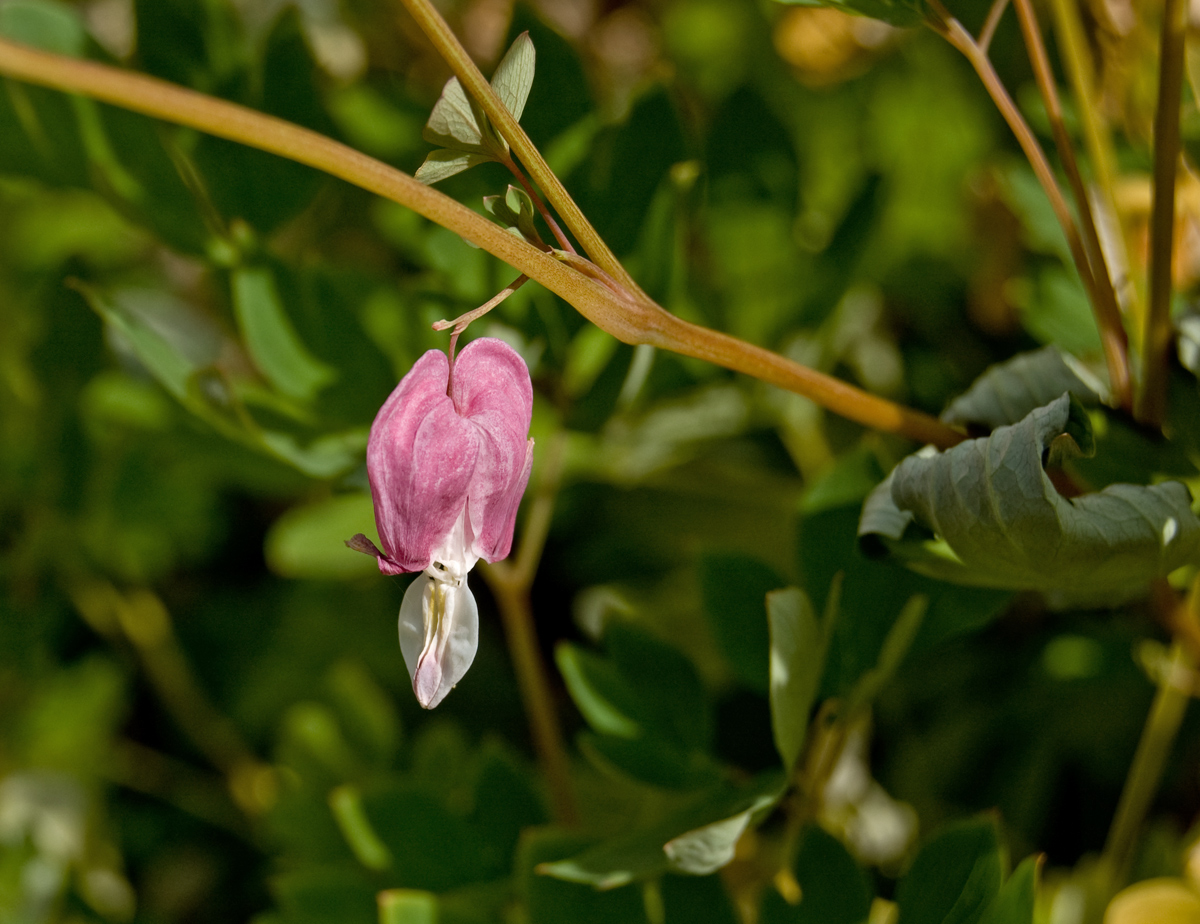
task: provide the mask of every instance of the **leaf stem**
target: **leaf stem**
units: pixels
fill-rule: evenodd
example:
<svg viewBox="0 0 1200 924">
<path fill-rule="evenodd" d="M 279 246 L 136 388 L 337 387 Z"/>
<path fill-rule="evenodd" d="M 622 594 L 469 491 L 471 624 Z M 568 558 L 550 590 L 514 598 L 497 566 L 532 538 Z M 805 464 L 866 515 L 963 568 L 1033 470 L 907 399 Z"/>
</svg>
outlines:
<svg viewBox="0 0 1200 924">
<path fill-rule="evenodd" d="M 1172 265 L 1175 216 L 1175 186 L 1180 153 L 1180 113 L 1183 75 L 1186 5 L 1182 0 L 1164 0 L 1158 98 L 1154 127 L 1154 188 L 1150 235 L 1149 300 L 1141 346 L 1141 384 L 1135 407 L 1135 416 L 1142 422 L 1160 426 L 1165 416 L 1171 338 L 1170 309 L 1172 290 Z"/>
<path fill-rule="evenodd" d="M 579 822 L 571 783 L 569 764 L 554 698 L 538 642 L 530 598 L 530 591 L 549 531 L 556 495 L 561 485 L 566 449 L 566 432 L 559 429 L 550 440 L 543 459 L 542 470 L 527 513 L 515 560 L 481 564 L 481 571 L 497 603 L 530 727 L 531 737 L 550 791 L 555 817 L 562 824 L 572 826 Z"/>
<path fill-rule="evenodd" d="M 1119 325 L 1111 326 L 1102 310 L 1096 282 L 1077 227 L 1047 159 L 1035 136 L 1015 105 L 987 56 L 959 21 L 948 12 L 940 0 L 928 0 L 934 18 L 927 20 L 929 25 L 967 58 L 1016 138 L 1049 200 L 1065 236 L 1076 268 L 1087 291 L 1095 313 L 1111 381 L 1114 388 L 1127 379 L 1127 366 L 1123 359 L 1125 335 Z"/>
<path fill-rule="evenodd" d="M 637 285 L 576 204 L 513 115 L 509 112 L 443 18 L 428 0 L 402 0 L 404 5 L 458 78 L 467 92 L 477 101 L 492 124 L 507 142 L 591 259 L 630 290 L 637 291 Z"/>
<path fill-rule="evenodd" d="M 574 247 L 550 212 L 540 195 L 511 157 L 502 162 L 513 173 L 529 196 L 558 243 L 561 249 L 570 253 L 577 253 Z"/>
<path fill-rule="evenodd" d="M 978 43 L 981 53 L 986 55 L 1004 12 L 1007 8 L 1009 0 L 994 0 L 979 36 Z"/>
<path fill-rule="evenodd" d="M 1084 234 L 1085 257 L 1090 267 L 1093 283 L 1093 305 L 1107 358 L 1113 394 L 1119 406 L 1128 410 L 1133 406 L 1128 358 L 1128 344 L 1114 288 L 1088 195 L 1076 161 L 1073 145 L 1065 124 L 1055 79 L 1035 12 L 1031 0 L 1013 0 L 1030 61 L 1046 108 L 1059 157 L 1073 193 Z"/>
<path fill-rule="evenodd" d="M 541 283 L 606 332 L 631 345 L 648 344 L 713 362 L 800 394 L 863 426 L 946 448 L 964 439 L 962 434 L 926 414 L 896 404 L 726 334 L 687 323 L 664 310 L 633 286 L 626 297 L 503 229 L 472 210 L 406 174 L 323 135 L 266 114 L 146 76 L 95 63 L 39 51 L 0 39 L 0 73 L 70 93 L 79 93 L 157 118 L 196 129 L 311 166 L 407 207 L 454 232 Z M 628 276 L 618 263 L 620 281 Z"/>
</svg>

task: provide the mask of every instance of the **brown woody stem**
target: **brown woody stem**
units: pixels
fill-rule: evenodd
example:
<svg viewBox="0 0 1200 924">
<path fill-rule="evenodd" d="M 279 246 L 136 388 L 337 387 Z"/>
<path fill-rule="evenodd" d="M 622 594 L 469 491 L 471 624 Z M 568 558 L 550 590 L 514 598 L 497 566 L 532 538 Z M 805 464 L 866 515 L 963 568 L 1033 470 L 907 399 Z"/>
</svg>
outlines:
<svg viewBox="0 0 1200 924">
<path fill-rule="evenodd" d="M 564 298 L 594 324 L 627 344 L 649 344 L 718 363 L 803 395 L 864 426 L 945 448 L 962 440 L 961 433 L 920 412 L 905 408 L 740 340 L 684 322 L 640 294 L 638 298 L 622 298 L 605 285 L 582 274 L 450 198 L 403 173 L 330 138 L 272 116 L 150 77 L 87 61 L 52 54 L 0 39 L 0 73 L 63 91 L 82 94 L 176 124 L 183 125 L 303 163 L 406 206 L 488 251 Z"/>
<path fill-rule="evenodd" d="M 1036 15 L 1031 0 L 1013 0 L 1031 64 L 1046 108 L 1059 157 L 1069 181 L 1080 217 L 1085 239 L 1085 257 L 1091 270 L 1093 308 L 1108 362 L 1112 391 L 1119 406 L 1128 410 L 1133 405 L 1128 360 L 1128 344 L 1115 292 L 1088 195 L 1078 168 L 1073 146 L 1066 127 L 1054 77 Z"/>
<path fill-rule="evenodd" d="M 985 53 L 958 20 L 950 14 L 939 0 L 929 0 L 932 14 L 929 24 L 968 59 L 995 104 L 1017 139 L 1049 201 L 1066 238 L 1074 263 L 1096 312 L 1099 330 L 1111 381 L 1114 386 L 1127 379 L 1127 366 L 1123 363 L 1125 335 L 1122 328 L 1107 324 L 1099 306 L 1101 302 L 1096 282 L 1077 227 L 1043 150 L 1010 96 Z"/>
<path fill-rule="evenodd" d="M 1149 301 L 1141 347 L 1141 383 L 1135 407 L 1135 416 L 1146 424 L 1161 425 L 1165 416 L 1171 339 L 1170 308 L 1172 289 L 1172 264 L 1175 217 L 1175 190 L 1180 151 L 1180 116 L 1184 55 L 1186 4 L 1181 0 L 1166 0 L 1163 11 L 1158 102 L 1154 126 L 1154 187 L 1150 240 Z"/>
</svg>

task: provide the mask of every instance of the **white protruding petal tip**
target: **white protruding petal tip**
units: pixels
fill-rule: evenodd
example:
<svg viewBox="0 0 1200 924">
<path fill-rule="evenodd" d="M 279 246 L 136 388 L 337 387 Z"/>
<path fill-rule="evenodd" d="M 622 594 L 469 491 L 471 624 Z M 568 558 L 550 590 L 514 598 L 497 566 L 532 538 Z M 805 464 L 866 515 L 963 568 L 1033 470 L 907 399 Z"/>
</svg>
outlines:
<svg viewBox="0 0 1200 924">
<path fill-rule="evenodd" d="M 423 573 L 409 587 L 402 602 L 398 623 L 400 644 L 418 701 L 427 709 L 435 708 L 463 677 L 473 661 L 478 646 L 478 612 L 476 603 L 465 581 L 457 585 L 441 582 Z"/>
</svg>

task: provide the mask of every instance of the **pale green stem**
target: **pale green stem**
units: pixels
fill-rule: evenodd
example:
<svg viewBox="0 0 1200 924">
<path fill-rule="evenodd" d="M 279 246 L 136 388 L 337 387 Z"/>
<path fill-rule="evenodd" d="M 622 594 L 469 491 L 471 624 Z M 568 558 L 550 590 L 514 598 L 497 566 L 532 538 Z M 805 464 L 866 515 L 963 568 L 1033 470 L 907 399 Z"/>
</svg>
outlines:
<svg viewBox="0 0 1200 924">
<path fill-rule="evenodd" d="M 1170 306 L 1172 293 L 1172 264 L 1175 217 L 1175 187 L 1180 154 L 1180 115 L 1184 61 L 1186 6 L 1183 0 L 1164 0 L 1158 98 L 1154 128 L 1154 187 L 1150 240 L 1149 296 L 1141 348 L 1141 385 L 1135 406 L 1135 415 L 1139 421 L 1160 426 L 1165 416 L 1171 340 Z"/>
<path fill-rule="evenodd" d="M 530 727 L 531 737 L 549 788 L 555 816 L 560 823 L 571 826 L 579 822 L 571 782 L 569 764 L 553 693 L 538 642 L 530 598 L 530 591 L 549 531 L 556 496 L 560 486 L 565 461 L 566 433 L 558 430 L 546 449 L 538 482 L 528 509 L 515 560 L 481 564 L 481 571 L 497 603 Z"/>
<path fill-rule="evenodd" d="M 0 73 L 72 93 L 82 94 L 163 120 L 190 127 L 309 165 L 408 207 L 517 268 L 563 298 L 597 326 L 627 344 L 647 344 L 708 361 L 808 397 L 832 411 L 870 428 L 945 448 L 961 441 L 964 435 L 921 412 L 898 405 L 739 339 L 680 320 L 631 288 L 634 297 L 623 298 L 608 287 L 511 234 L 475 212 L 404 173 L 322 135 L 271 116 L 149 77 L 94 63 L 39 51 L 0 39 Z M 618 279 L 628 278 L 622 267 Z"/>
<path fill-rule="evenodd" d="M 1158 682 L 1158 688 L 1120 798 L 1101 858 L 1111 894 L 1119 889 L 1128 873 L 1142 825 L 1161 780 L 1165 763 L 1180 727 L 1192 691 L 1194 666 L 1182 645 L 1177 642 L 1172 646 L 1169 659 Z"/>
</svg>

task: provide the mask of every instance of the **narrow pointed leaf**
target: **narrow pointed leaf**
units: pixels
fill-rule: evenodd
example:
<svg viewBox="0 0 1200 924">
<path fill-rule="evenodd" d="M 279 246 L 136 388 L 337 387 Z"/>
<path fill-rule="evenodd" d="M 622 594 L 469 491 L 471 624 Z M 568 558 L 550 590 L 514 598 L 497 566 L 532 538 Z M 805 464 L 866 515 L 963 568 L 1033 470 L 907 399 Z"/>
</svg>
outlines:
<svg viewBox="0 0 1200 924">
<path fill-rule="evenodd" d="M 1034 917 L 1034 910 L 1041 858 L 1035 854 L 1022 861 L 984 913 L 979 924 L 1032 924 Z"/>
<path fill-rule="evenodd" d="M 1194 559 L 1200 546 L 1200 522 L 1192 511 L 1189 489 L 1177 481 L 1145 487 L 1118 483 L 1101 492 L 1070 499 L 1060 496 L 1043 467 L 1043 460 L 1065 436 L 1077 443 L 1091 439 L 1087 415 L 1066 393 L 1047 406 L 1034 410 L 1018 424 L 998 428 L 990 437 L 967 441 L 945 452 L 910 456 L 867 498 L 858 532 L 865 545 L 881 542 L 919 572 L 958 583 L 999 588 L 1040 590 L 1056 605 L 1109 605 L 1136 596 L 1154 579 Z"/>
<path fill-rule="evenodd" d="M 807 595 L 797 587 L 767 593 L 766 603 L 770 634 L 769 692 L 774 740 L 785 770 L 791 770 L 804 744 L 811 709 L 819 687 L 825 652 L 820 625 Z"/>
<path fill-rule="evenodd" d="M 515 119 L 520 120 L 534 78 L 535 64 L 535 49 L 527 31 L 518 36 L 496 68 L 491 83 L 492 87 Z"/>
<path fill-rule="evenodd" d="M 906 924 L 976 924 L 999 892 L 1004 870 L 1003 852 L 994 820 L 984 818 L 950 825 L 922 847 L 911 867 L 897 887 L 896 897 L 901 919 Z"/>
<path fill-rule="evenodd" d="M 336 371 L 313 356 L 301 340 L 285 311 L 272 275 L 269 269 L 258 267 L 235 270 L 232 281 L 234 310 L 247 348 L 259 369 L 271 384 L 283 394 L 301 401 L 310 401 L 338 376 Z"/>
</svg>

